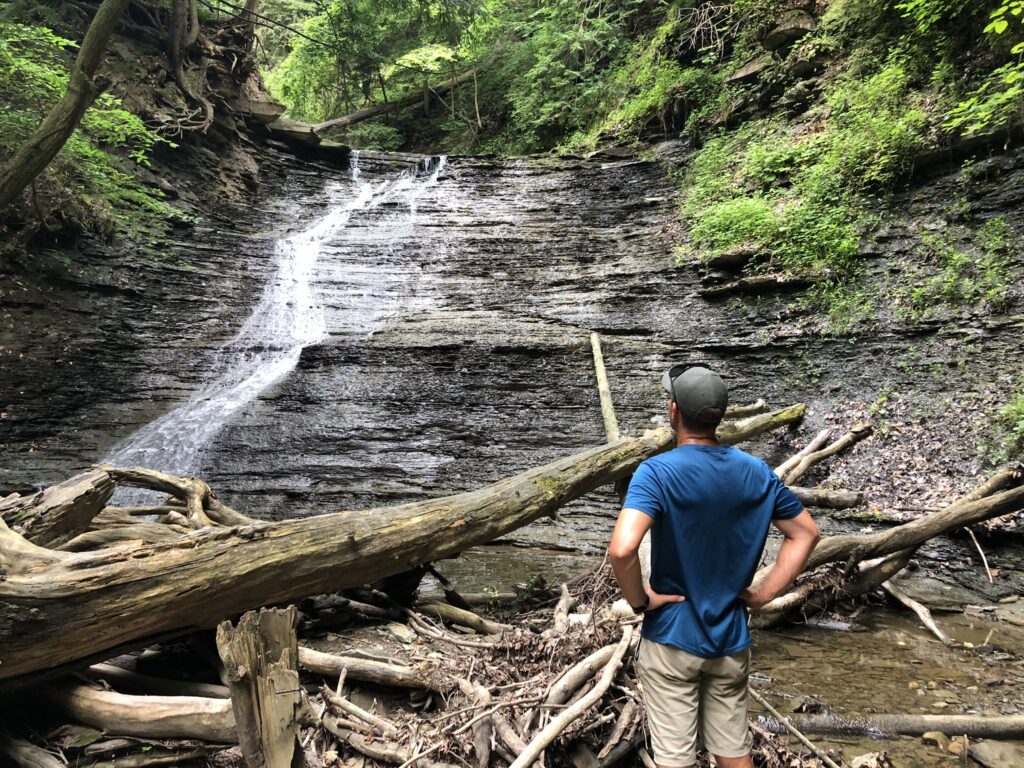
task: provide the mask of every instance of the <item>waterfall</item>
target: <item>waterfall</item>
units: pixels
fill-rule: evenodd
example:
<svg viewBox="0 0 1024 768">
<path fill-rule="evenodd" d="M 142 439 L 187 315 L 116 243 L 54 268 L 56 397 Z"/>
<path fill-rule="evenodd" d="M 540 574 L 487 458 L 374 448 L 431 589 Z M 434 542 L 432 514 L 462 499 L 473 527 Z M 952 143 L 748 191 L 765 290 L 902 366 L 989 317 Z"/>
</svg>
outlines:
<svg viewBox="0 0 1024 768">
<path fill-rule="evenodd" d="M 281 239 L 275 243 L 276 269 L 265 285 L 260 300 L 235 336 L 217 351 L 209 381 L 183 403 L 134 432 L 107 455 L 106 462 L 118 466 L 141 466 L 175 474 L 195 474 L 202 468 L 203 456 L 220 430 L 262 393 L 285 378 L 296 366 L 304 348 L 324 341 L 330 331 L 316 285 L 323 256 L 337 239 L 343 236 L 353 217 L 386 203 L 399 205 L 399 215 L 385 220 L 389 238 L 406 235 L 415 220 L 417 199 L 436 184 L 446 158 L 433 158 L 418 172 L 411 169 L 394 179 L 373 183 L 363 180 L 358 153 L 353 152 L 351 166 L 353 193 L 304 230 Z M 374 296 L 353 302 L 342 330 L 369 333 L 389 314 L 388 308 L 373 306 Z"/>
</svg>

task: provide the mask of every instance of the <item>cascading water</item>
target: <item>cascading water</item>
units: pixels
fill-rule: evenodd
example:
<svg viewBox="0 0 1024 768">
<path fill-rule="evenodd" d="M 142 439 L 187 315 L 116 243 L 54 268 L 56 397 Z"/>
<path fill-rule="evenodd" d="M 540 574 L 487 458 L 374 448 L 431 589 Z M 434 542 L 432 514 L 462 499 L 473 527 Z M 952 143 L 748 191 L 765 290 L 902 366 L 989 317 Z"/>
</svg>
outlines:
<svg viewBox="0 0 1024 768">
<path fill-rule="evenodd" d="M 344 235 L 356 215 L 386 204 L 397 204 L 398 213 L 377 223 L 388 240 L 408 235 L 415 221 L 417 200 L 436 184 L 446 161 L 444 157 L 432 159 L 421 172 L 407 171 L 397 178 L 376 183 L 363 180 L 358 153 L 352 153 L 351 174 L 355 192 L 306 229 L 276 242 L 277 266 L 258 303 L 235 337 L 218 350 L 211 379 L 185 402 L 131 434 L 106 457 L 107 462 L 117 466 L 142 466 L 176 474 L 194 474 L 201 470 L 204 454 L 220 430 L 263 392 L 286 377 L 296 366 L 304 348 L 322 342 L 330 332 L 369 333 L 393 311 L 380 294 L 365 286 L 352 290 L 348 308 L 340 319 L 342 328 L 328 328 L 316 285 L 324 256 Z M 363 269 L 365 275 L 375 275 L 374 264 Z"/>
</svg>

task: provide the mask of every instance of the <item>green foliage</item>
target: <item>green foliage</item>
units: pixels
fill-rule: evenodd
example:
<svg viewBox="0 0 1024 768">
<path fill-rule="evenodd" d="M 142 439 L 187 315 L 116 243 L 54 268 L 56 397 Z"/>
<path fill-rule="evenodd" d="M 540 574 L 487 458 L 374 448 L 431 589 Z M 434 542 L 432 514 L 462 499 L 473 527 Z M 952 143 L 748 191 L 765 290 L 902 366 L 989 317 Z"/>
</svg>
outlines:
<svg viewBox="0 0 1024 768">
<path fill-rule="evenodd" d="M 825 110 L 812 131 L 792 129 L 775 120 L 754 121 L 710 139 L 692 161 L 684 180 L 683 218 L 689 226 L 690 250 L 708 259 L 730 248 L 753 246 L 760 255 L 752 268 L 812 276 L 817 280 L 808 297 L 812 305 L 829 310 L 835 327 L 847 327 L 864 319 L 872 303 L 852 286 L 857 270 L 856 256 L 862 233 L 872 221 L 869 210 L 871 196 L 885 190 L 907 171 L 923 145 L 929 121 L 922 100 L 912 89 L 906 67 L 896 59 L 870 76 L 835 78 L 825 95 Z"/>
<path fill-rule="evenodd" d="M 977 26 L 975 17 L 987 12 L 987 24 L 982 28 L 991 51 L 981 57 L 987 64 L 964 96 L 949 108 L 943 127 L 969 136 L 1020 121 L 1024 108 L 1024 0 L 1001 0 L 971 3 L 967 0 L 908 0 L 896 6 L 916 23 L 917 32 L 925 36 L 934 34 L 937 29 L 944 30 L 948 38 L 954 37 L 957 30 L 971 29 Z"/>
<path fill-rule="evenodd" d="M 288 53 L 267 72 L 267 83 L 272 93 L 288 105 L 290 114 L 301 119 L 319 121 L 335 117 L 370 103 L 392 99 L 408 91 L 421 88 L 425 77 L 444 75 L 432 78 L 434 82 L 452 75 L 461 66 L 456 49 L 464 30 L 476 13 L 476 4 L 463 0 L 313 0 L 314 10 L 299 26 L 305 37 L 291 36 Z M 291 0 L 282 6 L 282 16 L 293 15 L 302 4 Z"/>
<path fill-rule="evenodd" d="M 629 33 L 631 23 L 644 6 L 643 0 L 611 0 L 605 3 L 587 2 L 581 3 L 576 0 L 547 0 L 531 14 L 515 19 L 512 25 L 525 47 L 521 60 L 526 66 L 523 72 L 510 83 L 509 94 L 511 113 L 508 130 L 517 137 L 524 149 L 540 149 L 572 134 L 585 132 L 597 118 L 607 93 L 605 75 L 610 67 L 621 60 L 631 50 Z"/>
<path fill-rule="evenodd" d="M 906 17 L 912 20 L 920 32 L 925 33 L 929 32 L 933 29 L 951 21 L 957 20 L 964 14 L 973 10 L 976 4 L 971 0 L 906 0 L 896 5 L 896 9 L 902 11 Z"/>
<path fill-rule="evenodd" d="M 1024 388 L 1013 394 L 1009 402 L 998 410 L 994 419 L 994 423 L 998 447 L 992 457 L 997 462 L 1004 462 L 1010 460 L 1018 460 L 1024 458 Z"/>
<path fill-rule="evenodd" d="M 350 127 L 343 133 L 339 134 L 337 138 L 353 148 L 389 152 L 397 151 L 403 145 L 405 138 L 397 128 L 377 122 L 363 122 Z"/>
<path fill-rule="evenodd" d="M 140 208 L 151 211 L 163 211 L 163 206 L 153 194 L 142 189 L 116 155 L 122 150 L 138 164 L 149 165 L 148 155 L 157 143 L 166 142 L 151 130 L 135 115 L 123 109 L 118 99 L 106 93 L 86 112 L 79 126 L 46 172 L 54 184 L 46 185 L 65 219 L 106 231 L 115 223 L 133 215 Z M 67 83 L 67 66 L 74 43 L 44 27 L 4 22 L 0 24 L 0 98 L 7 107 L 0 114 L 0 158 L 10 155 L 35 129 L 43 115 L 63 96 Z M 36 197 L 36 207 L 43 208 L 45 203 Z"/>
<path fill-rule="evenodd" d="M 631 50 L 600 77 L 605 94 L 596 118 L 586 131 L 576 132 L 564 142 L 567 146 L 591 148 L 603 137 L 613 137 L 620 142 L 634 142 L 642 139 L 647 128 L 653 124 L 663 134 L 669 134 L 674 127 L 693 135 L 713 117 L 725 111 L 723 75 L 712 66 L 712 57 L 707 57 L 700 66 L 681 66 L 677 53 L 681 38 L 687 31 L 680 8 L 672 6 L 667 13 L 667 18 L 648 39 L 642 38 L 632 45 Z"/>
<path fill-rule="evenodd" d="M 983 311 L 997 311 L 1004 308 L 1010 292 L 1009 249 L 1014 240 L 1012 231 L 1002 218 L 994 218 L 985 222 L 976 234 L 975 241 L 966 248 L 958 246 L 955 236 L 965 234 L 958 231 L 943 230 L 939 233 L 923 233 L 918 251 L 918 265 L 911 269 L 908 278 L 915 284 L 898 292 L 899 299 L 909 317 L 921 319 L 931 317 L 942 306 L 973 306 Z"/>
</svg>

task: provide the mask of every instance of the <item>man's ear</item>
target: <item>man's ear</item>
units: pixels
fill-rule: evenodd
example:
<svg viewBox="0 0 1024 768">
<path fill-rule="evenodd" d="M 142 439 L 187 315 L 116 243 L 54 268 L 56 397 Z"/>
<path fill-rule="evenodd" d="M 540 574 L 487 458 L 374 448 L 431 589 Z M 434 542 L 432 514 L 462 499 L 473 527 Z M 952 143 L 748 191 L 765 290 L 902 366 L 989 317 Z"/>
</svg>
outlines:
<svg viewBox="0 0 1024 768">
<path fill-rule="evenodd" d="M 674 428 L 678 428 L 678 425 L 680 416 L 677 405 L 673 400 L 669 400 L 668 405 L 669 425 Z"/>
</svg>

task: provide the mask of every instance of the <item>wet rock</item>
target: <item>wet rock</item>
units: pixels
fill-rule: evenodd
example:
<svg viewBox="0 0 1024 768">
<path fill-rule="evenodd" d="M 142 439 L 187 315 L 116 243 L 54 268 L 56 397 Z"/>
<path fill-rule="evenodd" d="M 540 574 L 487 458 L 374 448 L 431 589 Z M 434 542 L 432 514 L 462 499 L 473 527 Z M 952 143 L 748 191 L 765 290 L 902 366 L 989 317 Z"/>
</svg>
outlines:
<svg viewBox="0 0 1024 768">
<path fill-rule="evenodd" d="M 272 101 L 254 100 L 244 96 L 239 96 L 227 102 L 231 109 L 240 114 L 247 120 L 257 124 L 263 124 L 272 123 L 280 118 L 284 113 L 286 109 L 285 105 Z"/>
<path fill-rule="evenodd" d="M 1003 742 L 986 740 L 972 742 L 969 747 L 969 756 L 986 768 L 1020 768 L 1024 763 L 1024 750 L 1014 745 Z"/>
<path fill-rule="evenodd" d="M 407 644 L 415 642 L 417 638 L 416 632 L 407 626 L 396 622 L 390 622 L 386 624 L 386 630 L 393 636 L 401 642 Z"/>
<path fill-rule="evenodd" d="M 590 160 L 616 160 L 636 158 L 639 154 L 638 148 L 630 146 L 608 146 L 589 153 L 585 155 L 585 159 Z"/>
<path fill-rule="evenodd" d="M 798 713 L 813 714 L 817 714 L 828 711 L 828 707 L 821 701 L 811 696 L 801 696 L 795 700 L 792 707 L 792 711 Z"/>
<path fill-rule="evenodd" d="M 759 78 L 761 74 L 774 64 L 774 60 L 772 55 L 769 51 L 751 59 L 744 63 L 734 72 L 726 77 L 725 83 L 734 84 L 751 82 Z"/>
<path fill-rule="evenodd" d="M 717 253 L 707 260 L 706 265 L 712 269 L 734 272 L 740 272 L 756 257 L 760 249 L 756 244 L 742 244 Z"/>
<path fill-rule="evenodd" d="M 785 14 L 778 22 L 764 37 L 761 41 L 766 50 L 773 51 L 788 46 L 815 30 L 817 25 L 815 18 L 808 12 L 800 10 L 794 10 Z"/>
<path fill-rule="evenodd" d="M 961 737 L 955 737 L 948 745 L 945 751 L 950 754 L 959 756 L 965 752 L 967 748 L 967 746 Z"/>
<path fill-rule="evenodd" d="M 936 731 L 931 731 L 923 734 L 921 738 L 922 743 L 938 747 L 942 751 L 946 751 L 950 743 L 950 739 L 943 733 Z"/>
<path fill-rule="evenodd" d="M 321 143 L 321 137 L 313 131 L 313 126 L 284 118 L 279 118 L 266 125 L 271 135 L 289 145 L 297 145 L 303 147 L 315 147 Z"/>
<path fill-rule="evenodd" d="M 892 761 L 885 752 L 879 752 L 877 753 L 871 753 L 859 756 L 853 758 L 850 764 L 852 768 L 895 768 Z"/>
</svg>

